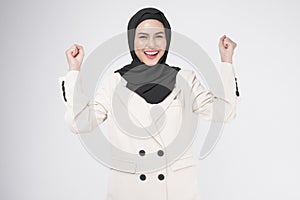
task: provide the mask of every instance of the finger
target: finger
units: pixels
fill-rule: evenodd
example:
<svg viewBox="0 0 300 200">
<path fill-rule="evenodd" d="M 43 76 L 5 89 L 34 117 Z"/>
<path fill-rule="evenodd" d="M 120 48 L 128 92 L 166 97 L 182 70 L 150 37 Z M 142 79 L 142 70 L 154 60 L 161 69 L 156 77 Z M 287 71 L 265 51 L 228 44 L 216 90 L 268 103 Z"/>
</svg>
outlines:
<svg viewBox="0 0 300 200">
<path fill-rule="evenodd" d="M 227 37 L 225 40 L 227 42 L 234 46 L 237 44 L 231 39 Z"/>
<path fill-rule="evenodd" d="M 224 40 L 226 37 L 225 33 L 220 39 L 220 40 Z"/>
<path fill-rule="evenodd" d="M 85 55 L 84 54 L 84 50 L 81 46 L 79 49 L 79 54 Z"/>
<path fill-rule="evenodd" d="M 230 44 L 230 40 L 226 38 L 224 40 L 224 44 Z"/>
<path fill-rule="evenodd" d="M 71 52 L 72 56 L 76 56 L 78 54 L 78 50 L 76 49 L 72 49 Z"/>
<path fill-rule="evenodd" d="M 81 45 L 76 44 L 76 46 L 78 50 L 83 49 L 83 46 Z"/>
<path fill-rule="evenodd" d="M 81 45 L 76 45 L 79 52 L 80 53 L 84 53 L 83 46 Z"/>
<path fill-rule="evenodd" d="M 72 60 L 74 58 L 72 54 L 72 52 L 73 51 L 69 50 L 66 52 L 66 56 L 68 60 Z"/>
<path fill-rule="evenodd" d="M 72 55 L 75 56 L 79 53 L 79 50 L 76 44 L 74 44 L 72 48 Z"/>
<path fill-rule="evenodd" d="M 226 37 L 225 33 L 219 40 L 219 47 L 224 47 L 224 41 Z"/>
<path fill-rule="evenodd" d="M 223 42 L 226 37 L 226 35 L 224 35 L 220 38 L 219 42 L 222 43 L 223 43 Z"/>
<path fill-rule="evenodd" d="M 75 44 L 71 47 L 74 49 L 78 49 L 79 45 Z"/>
<path fill-rule="evenodd" d="M 226 41 L 224 41 L 224 45 L 226 49 L 227 48 L 231 46 L 232 46 L 230 42 Z"/>
<path fill-rule="evenodd" d="M 227 37 L 224 41 L 229 44 L 233 45 L 234 43 L 231 39 Z"/>
<path fill-rule="evenodd" d="M 83 48 L 83 46 L 81 45 L 77 45 L 78 48 Z"/>
<path fill-rule="evenodd" d="M 77 57 L 76 57 L 81 63 L 84 57 L 84 54 L 83 53 L 79 53 Z"/>
<path fill-rule="evenodd" d="M 73 50 L 77 49 L 77 45 L 75 44 L 74 44 L 69 48 Z"/>
<path fill-rule="evenodd" d="M 76 55 L 78 52 L 77 48 L 73 48 L 73 47 L 69 49 L 68 49 L 66 53 L 66 55 L 70 58 L 76 56 Z"/>
</svg>

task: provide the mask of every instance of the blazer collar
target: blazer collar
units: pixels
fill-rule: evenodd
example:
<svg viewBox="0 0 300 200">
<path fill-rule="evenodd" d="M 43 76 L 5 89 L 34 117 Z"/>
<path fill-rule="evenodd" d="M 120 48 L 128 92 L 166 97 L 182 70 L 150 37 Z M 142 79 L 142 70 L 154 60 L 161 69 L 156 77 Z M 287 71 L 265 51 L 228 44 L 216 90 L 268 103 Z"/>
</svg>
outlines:
<svg viewBox="0 0 300 200">
<path fill-rule="evenodd" d="M 172 102 L 174 101 L 181 90 L 180 88 L 175 85 L 175 86 L 170 94 L 161 102 L 157 104 L 150 104 L 142 97 L 132 91 L 126 87 L 126 85 L 127 81 L 122 77 L 120 76 L 121 79 L 120 82 L 123 88 L 123 92 L 134 93 L 134 94 L 136 97 L 137 98 L 141 98 L 144 103 L 151 106 L 159 106 L 162 108 L 160 113 L 157 114 L 156 116 L 158 116 L 154 119 L 154 123 L 156 123 L 158 119 L 162 116 L 163 116 L 164 112 L 168 109 Z M 163 140 L 161 138 L 160 133 L 153 135 L 152 137 L 162 148 L 165 147 Z M 126 105 L 126 102 L 124 102 L 122 97 L 117 93 L 116 93 L 121 101 L 123 101 L 122 105 Z M 149 131 L 150 133 L 152 132 L 150 131 Z"/>
</svg>

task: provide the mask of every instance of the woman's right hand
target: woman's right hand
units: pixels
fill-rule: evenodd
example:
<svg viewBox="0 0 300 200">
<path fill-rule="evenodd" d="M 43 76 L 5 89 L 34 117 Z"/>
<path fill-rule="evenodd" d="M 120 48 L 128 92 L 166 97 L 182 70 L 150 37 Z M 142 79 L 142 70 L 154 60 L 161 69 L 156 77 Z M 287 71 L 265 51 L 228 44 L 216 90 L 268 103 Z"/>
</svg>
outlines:
<svg viewBox="0 0 300 200">
<path fill-rule="evenodd" d="M 71 70 L 75 70 L 80 71 L 80 68 L 83 61 L 84 55 L 84 51 L 83 46 L 76 44 L 75 44 L 72 46 L 65 52 L 69 66 L 69 71 Z"/>
</svg>

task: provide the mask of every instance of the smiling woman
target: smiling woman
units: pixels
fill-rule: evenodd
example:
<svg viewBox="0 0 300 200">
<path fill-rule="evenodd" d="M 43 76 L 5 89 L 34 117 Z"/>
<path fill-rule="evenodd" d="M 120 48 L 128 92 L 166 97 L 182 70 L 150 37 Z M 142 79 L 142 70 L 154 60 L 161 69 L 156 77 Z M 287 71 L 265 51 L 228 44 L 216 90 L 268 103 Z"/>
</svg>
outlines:
<svg viewBox="0 0 300 200">
<path fill-rule="evenodd" d="M 216 105 L 225 104 L 225 111 L 220 119 L 226 122 L 233 120 L 236 115 L 236 106 L 239 95 L 232 60 L 233 51 L 236 44 L 224 35 L 220 38 L 219 47 L 221 58 L 221 76 L 225 94 L 225 98 L 216 96 L 201 84 L 194 71 L 182 69 L 174 66 L 169 66 L 166 62 L 171 39 L 171 26 L 162 12 L 155 8 L 143 8 L 133 15 L 129 21 L 127 29 L 128 43 L 132 59 L 130 63 L 117 70 L 103 81 L 94 98 L 90 100 L 83 94 L 80 76 L 80 68 L 84 55 L 83 46 L 75 45 L 66 51 L 69 67 L 69 71 L 66 76 L 59 79 L 62 90 L 62 94 L 67 110 L 65 114 L 65 119 L 71 131 L 77 134 L 91 132 L 100 124 L 107 120 L 108 126 L 108 135 L 111 145 L 130 156 L 111 155 L 112 162 L 118 163 L 109 167 L 109 180 L 106 200 L 201 200 L 197 178 L 196 161 L 193 155 L 193 147 L 187 145 L 191 140 L 189 136 L 193 135 L 191 116 L 198 115 L 207 120 L 216 120 L 214 109 Z M 164 115 L 156 115 L 157 111 L 162 111 Z M 108 156 L 111 152 L 103 152 Z M 187 127 L 183 132 L 181 127 Z"/>
</svg>

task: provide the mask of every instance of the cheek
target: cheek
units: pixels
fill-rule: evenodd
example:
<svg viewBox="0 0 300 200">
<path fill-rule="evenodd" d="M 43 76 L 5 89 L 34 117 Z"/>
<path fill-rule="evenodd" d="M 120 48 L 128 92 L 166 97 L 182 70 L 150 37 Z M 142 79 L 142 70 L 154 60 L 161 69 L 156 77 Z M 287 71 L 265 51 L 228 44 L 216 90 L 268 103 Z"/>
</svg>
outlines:
<svg viewBox="0 0 300 200">
<path fill-rule="evenodd" d="M 165 50 L 166 48 L 166 40 L 164 39 L 158 39 L 156 40 L 156 44 L 159 48 L 160 46 L 160 49 Z"/>
<path fill-rule="evenodd" d="M 139 50 L 144 48 L 146 44 L 146 40 L 135 39 L 134 46 L 135 50 Z"/>
<path fill-rule="evenodd" d="M 134 49 L 135 53 L 140 60 L 143 61 L 143 57 L 144 51 L 143 53 L 144 46 L 144 42 L 139 39 L 135 39 L 134 44 Z"/>
<path fill-rule="evenodd" d="M 164 55 L 165 51 L 166 50 L 162 50 L 159 52 L 158 59 L 159 59 Z"/>
</svg>

